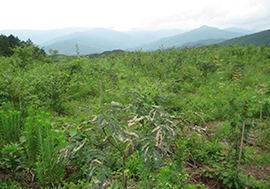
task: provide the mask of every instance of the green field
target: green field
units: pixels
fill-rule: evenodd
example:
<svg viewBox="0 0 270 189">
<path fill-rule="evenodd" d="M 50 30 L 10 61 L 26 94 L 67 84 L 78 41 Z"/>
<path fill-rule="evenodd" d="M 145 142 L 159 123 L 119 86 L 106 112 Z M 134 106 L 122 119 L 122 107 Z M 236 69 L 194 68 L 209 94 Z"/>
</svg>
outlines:
<svg viewBox="0 0 270 189">
<path fill-rule="evenodd" d="M 198 48 L 168 49 L 146 52 L 139 51 L 131 52 L 120 51 L 94 58 L 87 57 L 61 56 L 55 51 L 48 55 L 37 53 L 35 46 L 23 46 L 15 48 L 14 54 L 8 57 L 0 56 L 0 109 L 1 113 L 0 124 L 0 188 L 154 188 L 198 188 L 269 188 L 270 178 L 270 89 L 270 48 L 263 46 L 256 47 L 250 44 L 246 46 L 237 45 L 223 46 L 206 46 Z"/>
</svg>

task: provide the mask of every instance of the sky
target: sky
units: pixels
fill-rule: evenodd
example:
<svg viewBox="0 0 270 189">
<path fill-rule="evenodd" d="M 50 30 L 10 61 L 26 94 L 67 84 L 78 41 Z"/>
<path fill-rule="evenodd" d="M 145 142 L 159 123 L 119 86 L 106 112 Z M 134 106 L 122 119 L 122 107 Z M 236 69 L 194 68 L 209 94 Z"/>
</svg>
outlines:
<svg viewBox="0 0 270 189">
<path fill-rule="evenodd" d="M 270 0 L 0 0 L 0 30 L 28 29 L 35 30 L 46 30 L 73 27 L 81 27 L 94 28 L 99 27 L 108 28 L 119 31 L 138 30 L 180 29 L 185 30 L 190 30 L 201 26 L 206 25 L 222 29 L 232 27 L 261 31 L 262 30 L 270 29 Z"/>
</svg>

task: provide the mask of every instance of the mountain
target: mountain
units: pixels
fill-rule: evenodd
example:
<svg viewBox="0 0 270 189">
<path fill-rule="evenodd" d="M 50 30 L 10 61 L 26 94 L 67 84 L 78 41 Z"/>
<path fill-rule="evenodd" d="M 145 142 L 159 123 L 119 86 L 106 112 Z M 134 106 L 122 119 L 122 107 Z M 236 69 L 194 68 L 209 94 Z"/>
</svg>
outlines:
<svg viewBox="0 0 270 189">
<path fill-rule="evenodd" d="M 177 35 L 161 39 L 155 42 L 140 46 L 137 47 L 137 49 L 150 50 L 156 50 L 160 48 L 161 47 L 165 48 L 176 47 L 180 47 L 187 43 L 190 43 L 202 40 L 213 39 L 228 39 L 241 36 L 245 34 L 242 33 L 234 32 L 227 31 L 212 27 L 206 26 L 202 26 L 202 27 Z"/>
<path fill-rule="evenodd" d="M 109 51 L 117 49 L 122 49 L 124 50 L 141 44 L 141 41 L 135 38 L 124 33 L 108 29 L 100 28 L 95 28 L 86 31 L 78 32 L 56 38 L 52 40 L 42 44 L 42 45 L 47 52 L 50 49 L 58 49 L 60 54 L 72 55 L 76 54 L 76 45 L 78 45 L 80 54 L 84 55 L 94 53 L 100 53 L 105 51 Z"/>
<path fill-rule="evenodd" d="M 249 44 L 250 43 L 256 45 L 254 46 L 267 45 L 265 46 L 270 47 L 270 30 L 267 30 L 259 32 L 253 34 L 247 35 L 240 37 L 235 38 L 227 40 L 219 44 L 222 45 L 227 45 L 241 43 L 241 42 L 245 44 Z"/>
<path fill-rule="evenodd" d="M 109 51 L 117 49 L 122 49 L 126 50 L 146 43 L 150 43 L 158 40 L 162 38 L 182 33 L 184 31 L 178 29 L 164 30 L 152 31 L 134 30 L 126 32 L 119 32 L 108 29 L 100 28 L 63 28 L 65 29 L 43 30 L 1 30 L 0 33 L 8 36 L 11 34 L 18 37 L 20 39 L 25 41 L 30 38 L 33 43 L 39 45 L 39 47 L 44 48 L 47 53 L 49 49 L 58 49 L 61 54 L 71 55 L 76 54 L 76 44 L 78 45 L 80 54 L 100 53 L 105 51 Z"/>
<path fill-rule="evenodd" d="M 143 42 L 141 43 L 151 43 L 155 41 L 159 40 L 165 37 L 168 37 L 180 34 L 186 32 L 183 30 L 177 29 L 173 29 L 167 30 L 163 29 L 165 30 L 150 31 L 136 30 L 129 31 L 124 33 L 134 37 L 139 40 Z"/>
<path fill-rule="evenodd" d="M 40 45 L 48 52 L 49 49 L 58 49 L 60 54 L 72 55 L 76 54 L 76 44 L 78 45 L 80 54 L 82 55 L 96 53 L 100 53 L 105 51 L 109 51 L 117 49 L 128 50 L 148 42 L 153 42 L 162 38 L 165 37 L 181 33 L 181 30 L 174 29 L 174 30 L 145 31 L 138 31 L 120 32 L 108 29 L 100 28 L 96 28 L 88 30 L 74 33 L 60 37 L 54 39 Z"/>
<path fill-rule="evenodd" d="M 227 31 L 236 32 L 246 34 L 250 34 L 258 32 L 258 31 L 249 30 L 233 27 L 229 28 L 226 28 L 223 30 Z"/>
<path fill-rule="evenodd" d="M 189 48 L 198 47 L 205 46 L 207 45 L 218 44 L 226 40 L 227 39 L 220 38 L 222 39 L 213 39 L 199 40 L 200 41 L 186 43 L 179 48 L 183 48 L 187 47 Z"/>
<path fill-rule="evenodd" d="M 240 28 L 230 28 L 222 30 L 217 28 L 206 26 L 201 27 L 187 32 L 177 29 L 166 30 L 150 31 L 135 30 L 126 32 L 120 32 L 109 29 L 99 28 L 68 28 L 42 31 L 30 30 L 6 30 L 0 31 L 1 34 L 8 35 L 13 34 L 23 40 L 27 40 L 29 38 L 36 44 L 47 52 L 51 49 L 57 49 L 60 54 L 71 55 L 76 55 L 78 46 L 80 55 L 83 55 L 97 53 L 101 53 L 105 51 L 110 51 L 118 49 L 133 51 L 138 49 L 146 51 L 152 51 L 161 48 L 169 48 L 173 47 L 177 48 L 188 47 L 197 47 L 205 45 L 217 44 L 229 39 L 235 38 L 234 41 L 230 41 L 227 43 L 237 43 L 238 37 L 248 34 L 252 31 L 238 29 Z M 265 41 L 265 34 L 263 33 L 261 37 L 256 38 L 255 43 Z M 248 38 L 247 41 L 253 39 L 253 34 Z M 243 40 L 241 37 L 239 40 Z"/>
<path fill-rule="evenodd" d="M 11 34 L 18 37 L 20 39 L 25 41 L 30 38 L 33 43 L 39 45 L 46 42 L 58 37 L 65 36 L 63 35 L 68 35 L 73 33 L 82 31 L 89 30 L 89 28 L 77 28 L 75 27 L 73 28 L 56 29 L 52 30 L 2 30 L 1 29 L 0 34 L 3 34 L 7 36 Z"/>
</svg>

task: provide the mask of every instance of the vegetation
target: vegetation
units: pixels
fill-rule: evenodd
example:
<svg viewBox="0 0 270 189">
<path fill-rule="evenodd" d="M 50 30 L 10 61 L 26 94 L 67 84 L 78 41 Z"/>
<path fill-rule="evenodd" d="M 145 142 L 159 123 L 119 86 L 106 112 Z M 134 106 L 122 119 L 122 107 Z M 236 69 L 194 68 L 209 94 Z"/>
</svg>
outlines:
<svg viewBox="0 0 270 189">
<path fill-rule="evenodd" d="M 270 46 L 270 30 L 265 30 L 260 32 L 248 35 L 231 39 L 228 40 L 221 43 L 221 45 L 223 45 L 236 44 L 241 42 L 245 44 L 249 44 L 251 43 L 255 45 L 255 46 L 259 46 L 264 45 L 268 47 Z"/>
<path fill-rule="evenodd" d="M 19 47 L 23 47 L 28 46 L 26 47 L 32 46 L 33 50 L 34 50 L 35 54 L 41 54 L 45 55 L 45 51 L 44 50 L 39 48 L 33 44 L 33 42 L 29 39 L 26 41 L 21 41 L 19 38 L 12 35 L 6 36 L 1 34 L 0 37 L 0 56 L 11 56 L 15 53 L 14 48 Z"/>
<path fill-rule="evenodd" d="M 198 48 L 170 49 L 147 52 L 136 51 L 132 53 L 123 51 L 95 58 L 81 57 L 59 56 L 56 51 L 51 51 L 51 55 L 36 54 L 31 45 L 13 47 L 13 56 L 0 56 L 0 107 L 1 111 L 0 126 L 0 160 L 0 188 L 128 188 L 215 188 L 269 188 L 269 141 L 270 100 L 269 95 L 270 49 L 264 46 L 257 47 L 253 45 L 241 46 L 206 46 Z"/>
<path fill-rule="evenodd" d="M 143 45 L 142 46 L 144 50 L 156 50 L 160 48 L 160 46 L 164 46 L 165 48 L 172 47 L 180 48 L 183 47 L 197 47 L 205 45 L 214 44 L 219 43 L 226 40 L 227 39 L 229 39 L 237 37 L 244 35 L 243 34 L 235 32 L 223 30 L 214 27 L 210 27 L 205 25 L 199 28 L 183 33 L 158 40 L 149 44 Z"/>
</svg>

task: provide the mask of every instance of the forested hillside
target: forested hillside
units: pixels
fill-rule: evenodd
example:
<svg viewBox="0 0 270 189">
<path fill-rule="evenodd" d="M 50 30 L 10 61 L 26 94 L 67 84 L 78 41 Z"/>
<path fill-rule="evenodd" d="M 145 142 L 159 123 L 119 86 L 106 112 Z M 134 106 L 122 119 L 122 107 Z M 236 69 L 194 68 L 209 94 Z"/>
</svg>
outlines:
<svg viewBox="0 0 270 189">
<path fill-rule="evenodd" d="M 19 46 L 13 49 L 13 56 L 0 56 L 0 107 L 1 111 L 0 126 L 0 160 L 0 188 L 7 188 L 164 188 L 269 188 L 270 174 L 269 146 L 270 84 L 270 49 L 264 46 L 256 47 L 250 44 L 244 47 L 236 45 L 226 46 L 206 46 L 198 48 L 166 49 L 153 52 L 129 52 L 121 51 L 96 58 L 84 57 L 59 56 L 55 50 L 49 55 L 35 54 L 34 46 Z"/>
<path fill-rule="evenodd" d="M 1 34 L 0 37 L 0 56 L 11 56 L 13 55 L 15 51 L 14 49 L 18 47 L 27 47 L 32 46 L 34 51 L 34 53 L 35 55 L 40 54 L 46 55 L 44 50 L 39 48 L 33 44 L 33 42 L 29 39 L 26 41 L 21 41 L 19 38 L 12 35 L 6 36 Z"/>
<path fill-rule="evenodd" d="M 225 42 L 220 43 L 220 45 L 227 45 L 241 43 L 246 45 L 247 44 L 252 44 L 256 46 L 266 45 L 264 46 L 269 47 L 270 45 L 270 30 L 266 30 L 264 31 L 263 31 L 256 33 L 239 37 L 224 41 Z"/>
<path fill-rule="evenodd" d="M 201 46 L 211 44 L 215 44 L 219 39 L 219 43 L 222 40 L 230 39 L 236 37 L 242 36 L 244 34 L 242 33 L 234 32 L 223 30 L 214 27 L 210 27 L 205 25 L 198 28 L 194 29 L 190 31 L 176 35 L 164 38 L 161 39 L 152 43 L 142 45 L 141 48 L 144 50 L 149 50 L 151 51 L 160 49 L 161 47 L 166 48 L 170 48 L 174 47 L 176 48 L 188 46 L 194 42 L 194 46 Z M 199 44 L 202 43 L 200 42 L 208 40 L 208 44 L 207 42 L 202 45 Z"/>
</svg>

